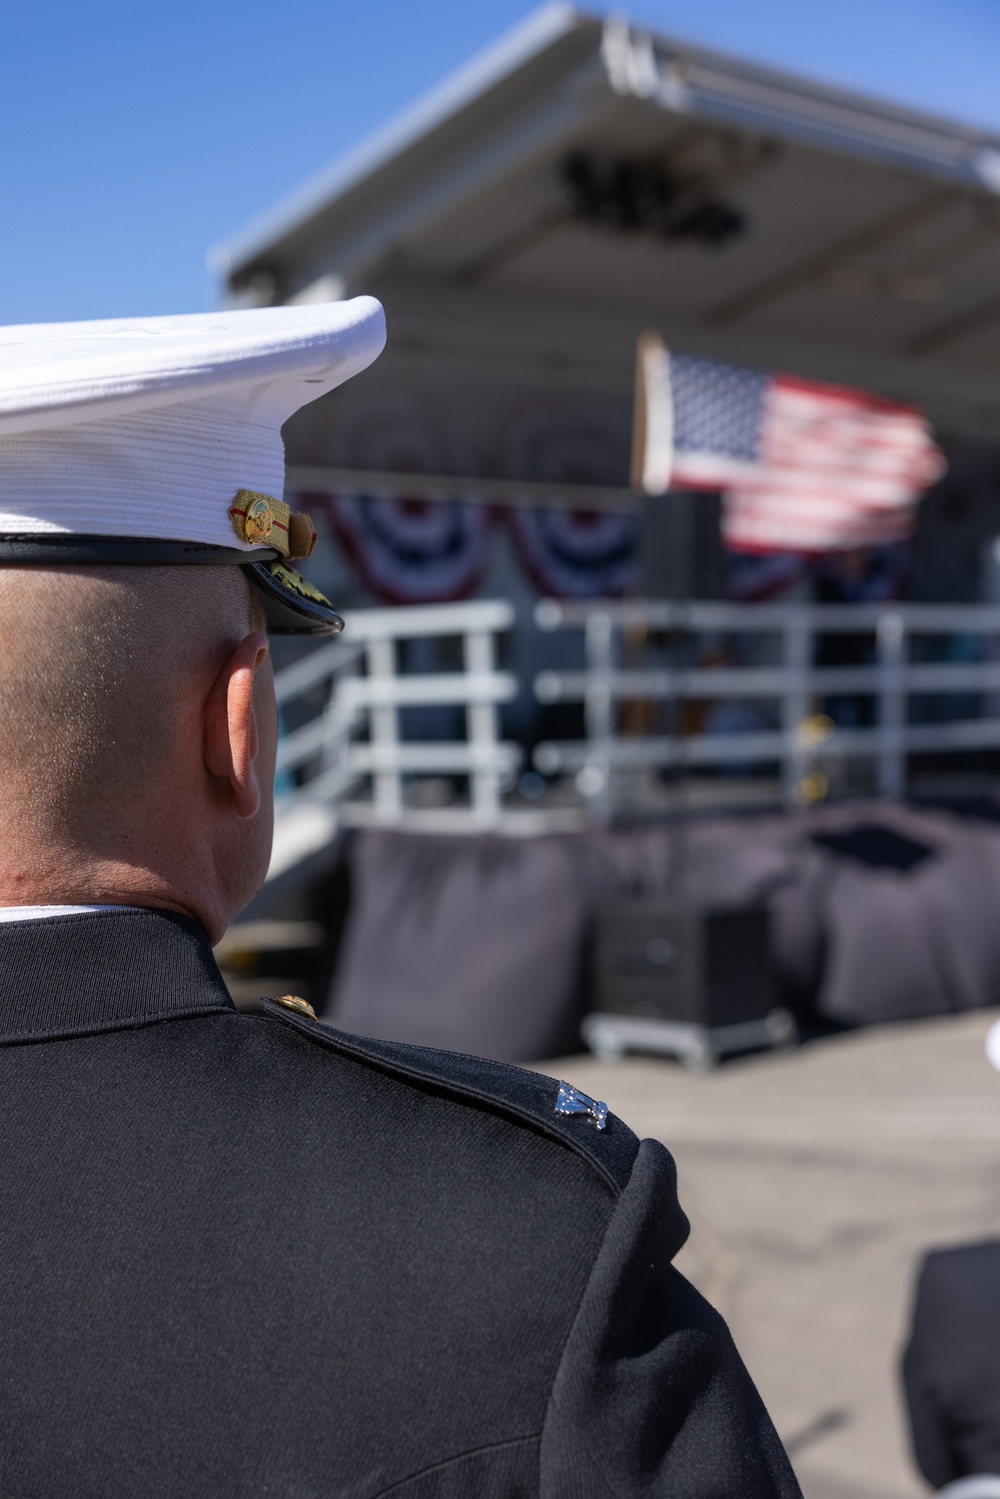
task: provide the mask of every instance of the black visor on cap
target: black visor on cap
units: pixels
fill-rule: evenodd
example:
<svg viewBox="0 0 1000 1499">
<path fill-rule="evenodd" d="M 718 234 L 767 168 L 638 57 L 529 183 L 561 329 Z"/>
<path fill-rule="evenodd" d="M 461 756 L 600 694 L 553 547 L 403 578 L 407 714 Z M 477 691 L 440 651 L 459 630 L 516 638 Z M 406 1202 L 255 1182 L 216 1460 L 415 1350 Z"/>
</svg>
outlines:
<svg viewBox="0 0 1000 1499">
<path fill-rule="evenodd" d="M 244 564 L 248 553 L 237 548 L 168 539 L 122 537 L 61 533 L 0 535 L 0 565 L 48 566 L 69 565 L 199 565 Z M 267 557 L 277 556 L 276 552 L 268 551 Z"/>
<path fill-rule="evenodd" d="M 270 634 L 330 635 L 340 633 L 345 623 L 325 596 L 271 550 L 257 551 L 250 562 L 246 550 L 169 539 L 94 536 L 59 533 L 42 533 L 16 536 L 0 536 L 0 566 L 75 566 L 239 565 L 264 596 L 265 615 Z"/>
<path fill-rule="evenodd" d="M 344 621 L 324 595 L 292 568 L 282 561 L 245 563 L 243 569 L 264 595 L 265 610 L 269 634 L 291 634 L 330 635 L 340 633 L 344 627 Z"/>
</svg>

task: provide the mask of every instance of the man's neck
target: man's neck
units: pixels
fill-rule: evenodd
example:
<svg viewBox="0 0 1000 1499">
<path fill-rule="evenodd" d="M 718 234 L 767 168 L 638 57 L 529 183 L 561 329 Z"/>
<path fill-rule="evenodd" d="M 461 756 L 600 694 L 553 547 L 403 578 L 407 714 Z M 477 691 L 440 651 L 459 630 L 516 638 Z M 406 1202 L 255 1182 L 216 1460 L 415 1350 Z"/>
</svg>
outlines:
<svg viewBox="0 0 1000 1499">
<path fill-rule="evenodd" d="M 166 910 L 188 917 L 213 933 L 224 930 L 228 920 L 217 917 L 211 880 L 198 879 L 197 860 L 170 859 L 168 868 L 158 868 L 127 856 L 93 857 L 75 848 L 62 848 L 40 840 L 3 836 L 6 829 L 0 828 L 0 908 L 60 906 L 136 907 Z M 207 900 L 199 900 L 199 893 L 207 895 Z"/>
</svg>

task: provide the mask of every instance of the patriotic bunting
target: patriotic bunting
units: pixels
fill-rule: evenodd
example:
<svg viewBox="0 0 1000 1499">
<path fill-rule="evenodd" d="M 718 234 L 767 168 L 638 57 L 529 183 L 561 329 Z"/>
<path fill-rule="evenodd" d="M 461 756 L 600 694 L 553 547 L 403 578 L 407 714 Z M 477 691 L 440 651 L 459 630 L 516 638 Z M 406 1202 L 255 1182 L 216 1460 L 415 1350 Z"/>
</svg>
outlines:
<svg viewBox="0 0 1000 1499">
<path fill-rule="evenodd" d="M 548 508 L 510 511 L 507 516 L 522 565 L 543 595 L 555 597 L 611 597 L 635 591 L 638 581 L 638 522 L 633 515 L 603 511 Z"/>
<path fill-rule="evenodd" d="M 305 494 L 299 497 L 303 507 L 328 516 L 338 541 L 369 591 L 385 602 L 403 604 L 456 600 L 471 595 L 488 567 L 491 529 L 497 516 L 487 505 L 381 496 Z M 556 597 L 610 597 L 633 591 L 637 583 L 637 520 L 628 514 L 549 507 L 513 510 L 501 515 L 509 525 L 518 559 L 541 593 Z"/>
<path fill-rule="evenodd" d="M 344 552 L 353 563 L 367 589 L 381 600 L 399 605 L 459 600 L 475 591 L 490 561 L 491 509 L 478 503 L 408 496 L 404 480 L 390 488 L 373 487 L 363 492 L 329 494 L 320 503 Z M 387 473 L 438 473 L 455 471 L 456 457 L 442 433 L 416 409 L 390 406 L 365 415 L 347 437 L 356 467 Z"/>
<path fill-rule="evenodd" d="M 489 564 L 490 508 L 477 503 L 436 501 L 389 494 L 327 496 L 326 508 L 339 541 L 361 575 L 366 587 L 379 598 L 398 605 L 462 599 L 473 592 Z"/>
<path fill-rule="evenodd" d="M 541 594 L 557 597 L 609 597 L 634 592 L 638 586 L 638 519 L 633 513 L 553 507 L 509 510 L 507 518 L 519 559 Z M 598 416 L 589 420 L 562 420 L 545 416 L 525 418 L 512 432 L 508 444 L 508 463 L 512 472 L 535 480 L 576 485 L 620 483 L 621 434 Z"/>
</svg>

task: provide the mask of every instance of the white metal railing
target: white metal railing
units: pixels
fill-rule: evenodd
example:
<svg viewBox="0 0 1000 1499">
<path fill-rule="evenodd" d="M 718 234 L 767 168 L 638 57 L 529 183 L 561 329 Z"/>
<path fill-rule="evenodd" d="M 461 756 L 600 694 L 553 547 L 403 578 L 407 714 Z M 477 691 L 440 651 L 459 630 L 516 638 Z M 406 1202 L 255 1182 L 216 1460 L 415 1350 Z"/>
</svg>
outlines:
<svg viewBox="0 0 1000 1499">
<path fill-rule="evenodd" d="M 777 767 L 781 793 L 789 805 L 821 797 L 840 766 L 862 761 L 872 789 L 893 798 L 908 792 L 908 757 L 925 752 L 1000 749 L 1000 606 L 893 605 L 885 606 L 631 602 L 542 602 L 536 612 L 541 631 L 582 631 L 581 669 L 539 672 L 534 691 L 540 703 L 582 703 L 584 736 L 536 746 L 534 764 L 547 777 L 559 778 L 558 793 L 529 805 L 506 794 L 520 771 L 521 747 L 501 739 L 499 708 L 519 692 L 516 676 L 497 667 L 497 638 L 511 627 L 515 613 L 506 600 L 350 612 L 344 636 L 319 647 L 277 674 L 276 689 L 285 724 L 278 751 L 278 796 L 272 877 L 331 842 L 341 827 L 376 825 L 449 832 L 499 831 L 529 833 L 560 830 L 610 818 L 629 801 L 628 779 L 665 768 L 696 775 L 699 770 Z M 694 731 L 678 719 L 681 704 L 758 703 L 758 725 Z M 847 633 L 870 637 L 871 660 L 859 665 L 815 665 L 818 640 Z M 954 705 L 960 692 L 978 695 L 970 710 L 941 721 L 917 721 L 912 702 L 918 694 L 943 694 Z M 839 728 L 823 711 L 824 699 L 850 694 L 874 703 L 871 724 Z M 420 708 L 453 709 L 455 720 L 432 740 L 409 732 L 407 713 Z M 933 660 L 923 642 L 946 637 L 972 641 L 974 660 Z M 751 786 L 713 781 L 705 804 L 733 805 Z M 628 727 L 622 716 L 627 703 L 651 705 L 667 722 Z M 707 641 L 729 640 L 731 657 L 722 664 L 698 664 Z M 773 801 L 779 782 L 759 775 L 753 783 Z M 426 641 L 424 670 L 412 658 L 413 646 Z M 441 660 L 448 640 L 453 660 Z"/>
<path fill-rule="evenodd" d="M 545 775 L 572 772 L 594 818 L 600 821 L 614 811 L 616 773 L 641 768 L 677 768 L 778 763 L 786 802 L 803 802 L 824 794 L 826 779 L 815 767 L 861 757 L 876 761 L 875 789 L 883 796 L 900 797 L 907 791 L 907 758 L 911 753 L 1000 748 L 1000 607 L 929 605 L 747 605 L 701 602 L 678 603 L 654 601 L 572 603 L 543 600 L 535 612 L 541 630 L 579 629 L 583 631 L 586 666 L 580 671 L 545 671 L 536 677 L 535 694 L 541 703 L 582 702 L 586 727 L 585 739 L 537 745 L 534 765 Z M 727 700 L 771 699 L 776 709 L 774 727 L 714 733 L 623 734 L 619 725 L 620 705 L 629 699 L 665 704 Z M 774 636 L 778 647 L 774 663 L 701 667 L 687 664 L 623 666 L 623 639 L 636 651 L 651 632 L 676 641 L 695 636 Z M 907 706 L 916 693 L 986 693 L 984 712 L 943 722 L 911 722 Z M 813 664 L 819 636 L 872 634 L 872 664 L 827 667 Z M 975 636 L 983 659 L 970 662 L 911 660 L 911 643 L 916 637 Z M 875 700 L 872 726 L 838 727 L 816 708 L 823 698 L 850 694 Z"/>
<path fill-rule="evenodd" d="M 340 826 L 382 825 L 456 831 L 496 828 L 503 819 L 502 789 L 515 776 L 521 760 L 520 747 L 500 739 L 498 706 L 516 696 L 517 678 L 496 666 L 496 637 L 511 627 L 514 609 L 505 601 L 474 601 L 458 604 L 361 610 L 347 614 L 344 636 L 320 647 L 276 675 L 276 694 L 283 716 L 303 719 L 281 735 L 278 751 L 275 844 L 271 867 L 272 877 L 331 840 Z M 443 707 L 460 709 L 464 738 L 406 740 L 400 716 L 408 709 Z M 457 637 L 460 646 L 455 670 L 406 670 L 399 657 L 403 641 L 438 641 Z M 448 785 L 449 805 L 414 806 L 412 777 L 462 778 L 468 786 L 464 795 Z"/>
</svg>

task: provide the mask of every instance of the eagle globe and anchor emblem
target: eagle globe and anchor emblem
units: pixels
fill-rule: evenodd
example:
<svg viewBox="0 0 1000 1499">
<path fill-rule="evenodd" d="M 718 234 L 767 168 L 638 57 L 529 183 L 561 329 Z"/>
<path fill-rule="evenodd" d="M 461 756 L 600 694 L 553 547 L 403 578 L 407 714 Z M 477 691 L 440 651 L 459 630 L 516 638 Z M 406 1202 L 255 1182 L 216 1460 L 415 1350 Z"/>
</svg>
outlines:
<svg viewBox="0 0 1000 1499">
<path fill-rule="evenodd" d="M 266 541 L 270 538 L 275 518 L 273 507 L 267 497 L 258 496 L 248 503 L 243 520 L 243 531 L 246 542 L 253 544 L 259 544 Z"/>
</svg>

